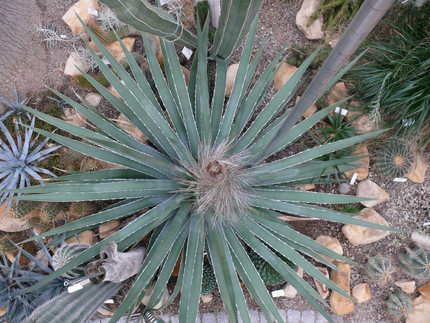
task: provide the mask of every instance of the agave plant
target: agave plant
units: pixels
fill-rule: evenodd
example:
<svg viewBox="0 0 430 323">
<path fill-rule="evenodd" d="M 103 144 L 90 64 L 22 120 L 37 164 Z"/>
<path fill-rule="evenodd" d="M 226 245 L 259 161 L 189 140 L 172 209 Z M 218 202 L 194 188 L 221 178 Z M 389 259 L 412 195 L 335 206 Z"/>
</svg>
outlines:
<svg viewBox="0 0 430 323">
<path fill-rule="evenodd" d="M 238 311 L 243 322 L 251 322 L 239 277 L 269 319 L 271 314 L 279 322 L 283 321 L 247 251 L 250 247 L 287 280 L 329 320 L 320 303 L 325 303 L 321 296 L 285 262 L 278 257 L 277 252 L 332 289 L 351 299 L 349 295 L 319 272 L 303 255 L 316 259 L 334 270 L 339 269 L 321 255 L 353 263 L 296 231 L 278 217 L 284 212 L 300 216 L 383 229 L 388 228 L 354 218 L 347 214 L 313 204 L 356 202 L 361 198 L 295 190 L 292 185 L 310 182 L 324 170 L 325 175 L 353 168 L 356 156 L 330 161 L 319 161 L 315 158 L 360 142 L 378 133 L 366 134 L 316 147 L 298 154 L 264 164 L 265 160 L 296 140 L 337 105 L 325 108 L 297 125 L 274 146 L 269 146 L 289 112 L 276 118 L 294 94 L 305 71 L 317 54 L 311 55 L 254 119 L 250 121 L 277 71 L 276 65 L 282 53 L 270 64 L 258 80 L 250 87 L 262 48 L 250 62 L 257 22 L 255 18 L 245 45 L 229 102 L 224 104 L 228 61 L 217 58 L 214 90 L 211 94 L 207 71 L 208 21 L 198 33 L 198 44 L 187 88 L 173 43 L 160 40 L 164 58 L 167 82 L 144 33 L 143 38 L 153 78 L 161 100 L 157 99 L 139 66 L 119 39 L 129 64 L 133 77 L 117 62 L 90 30 L 85 28 L 116 72 L 111 71 L 90 48 L 103 73 L 119 94 L 121 100 L 85 73 L 86 78 L 152 142 L 152 147 L 137 140 L 99 113 L 84 101 L 82 105 L 59 93 L 55 93 L 88 119 L 96 127 L 96 131 L 78 127 L 30 108 L 24 108 L 42 119 L 72 134 L 81 141 L 39 129 L 30 128 L 86 155 L 118 165 L 122 168 L 78 173 L 55 178 L 44 186 L 35 186 L 18 191 L 25 194 L 19 199 L 57 202 L 98 200 L 116 200 L 114 204 L 104 210 L 54 229 L 40 236 L 66 233 L 66 238 L 78 232 L 97 227 L 103 223 L 137 214 L 130 223 L 109 237 L 97 243 L 30 289 L 34 290 L 99 254 L 101 247 L 115 241 L 120 252 L 134 245 L 152 232 L 147 256 L 127 295 L 111 319 L 113 323 L 143 300 L 145 287 L 157 276 L 155 287 L 147 305 L 150 310 L 157 303 L 181 254 L 180 271 L 170 302 L 181 292 L 179 322 L 195 322 L 201 293 L 204 258 L 205 252 L 210 259 L 225 308 L 232 322 L 238 322 Z M 333 84 L 344 74 L 345 70 L 333 79 Z"/>
<path fill-rule="evenodd" d="M 27 105 L 30 99 L 31 98 L 26 98 L 23 100 L 21 100 L 16 88 L 16 84 L 14 84 L 14 88 L 15 102 L 10 101 L 0 97 L 0 100 L 3 101 L 4 105 L 10 108 L 10 110 L 8 111 L 0 117 L 0 121 L 2 121 L 6 119 L 11 115 L 15 113 L 19 116 L 24 115 L 28 117 L 28 119 L 32 119 L 29 113 L 21 108 L 20 105 Z"/>
<path fill-rule="evenodd" d="M 59 148 L 58 146 L 43 149 L 49 138 L 38 144 L 36 138 L 32 138 L 33 130 L 29 129 L 25 129 L 24 138 L 22 138 L 19 125 L 15 122 L 16 142 L 9 131 L 4 124 L 0 120 L 0 126 L 7 143 L 0 138 L 0 189 L 6 189 L 23 188 L 30 185 L 30 179 L 32 178 L 43 185 L 43 179 L 40 174 L 55 176 L 52 172 L 41 167 L 35 165 L 52 155 L 49 154 Z M 14 196 L 14 193 L 6 192 L 0 193 L 0 204 L 2 204 L 6 198 Z M 35 116 L 31 120 L 31 127 L 34 127 L 35 121 Z"/>
</svg>

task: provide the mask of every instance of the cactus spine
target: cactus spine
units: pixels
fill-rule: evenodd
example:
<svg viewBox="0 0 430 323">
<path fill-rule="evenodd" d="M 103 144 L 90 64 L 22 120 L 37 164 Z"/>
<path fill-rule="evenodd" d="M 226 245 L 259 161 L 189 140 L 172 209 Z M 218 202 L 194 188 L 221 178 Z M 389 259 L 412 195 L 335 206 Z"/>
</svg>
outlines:
<svg viewBox="0 0 430 323">
<path fill-rule="evenodd" d="M 379 253 L 374 256 L 369 258 L 367 262 L 364 267 L 365 267 L 366 273 L 370 279 L 379 282 L 384 283 L 388 282 L 388 280 L 392 278 L 392 274 L 394 273 L 395 269 L 392 265 L 391 258 L 382 255 Z"/>
<path fill-rule="evenodd" d="M 22 323 L 64 323 L 87 322 L 97 310 L 102 306 L 106 299 L 110 298 L 118 292 L 123 285 L 110 282 L 104 282 L 99 284 L 90 283 L 84 286 L 81 290 L 71 293 L 66 291 L 55 297 L 39 307 L 33 312 L 31 316 L 25 319 Z"/>
<path fill-rule="evenodd" d="M 400 256 L 400 261 L 402 268 L 412 275 L 419 278 L 428 278 L 430 274 L 430 251 L 427 251 L 419 247 L 416 247 L 412 249 L 406 247 L 406 252 Z"/>
<path fill-rule="evenodd" d="M 412 300 L 410 296 L 404 293 L 399 290 L 398 289 L 395 293 L 389 294 L 389 298 L 384 301 L 387 307 L 386 312 L 397 320 L 400 320 L 407 317 L 409 312 L 412 312 Z"/>
<path fill-rule="evenodd" d="M 63 244 L 60 248 L 56 249 L 52 259 L 53 262 L 52 265 L 55 271 L 56 270 L 62 267 L 78 256 L 84 251 L 88 248 L 88 246 L 77 244 Z M 86 263 L 85 263 L 73 269 L 62 275 L 64 277 L 70 279 L 74 279 L 80 277 L 84 272 Z"/>
<path fill-rule="evenodd" d="M 216 288 L 217 284 L 216 278 L 212 268 L 209 264 L 204 264 L 203 269 L 202 283 L 202 287 L 201 294 L 205 295 L 210 293 Z"/>
</svg>

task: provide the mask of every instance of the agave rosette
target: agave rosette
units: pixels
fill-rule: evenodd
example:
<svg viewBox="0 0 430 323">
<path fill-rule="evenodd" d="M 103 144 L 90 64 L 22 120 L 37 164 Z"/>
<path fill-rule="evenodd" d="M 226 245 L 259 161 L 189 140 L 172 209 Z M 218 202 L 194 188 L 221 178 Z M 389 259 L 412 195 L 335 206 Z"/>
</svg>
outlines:
<svg viewBox="0 0 430 323">
<path fill-rule="evenodd" d="M 251 322 L 240 282 L 243 282 L 268 319 L 272 315 L 279 322 L 283 321 L 272 299 L 248 254 L 249 249 L 254 250 L 299 291 L 306 299 L 329 319 L 322 306 L 324 302 L 320 295 L 287 264 L 277 256 L 277 252 L 318 280 L 346 297 L 351 297 L 317 270 L 306 258 L 313 258 L 336 270 L 322 255 L 342 261 L 350 261 L 296 231 L 278 218 L 283 212 L 299 216 L 384 229 L 388 228 L 356 219 L 347 214 L 314 205 L 325 203 L 354 203 L 362 198 L 294 190 L 293 185 L 308 183 L 317 177 L 354 168 L 357 156 L 327 162 L 314 160 L 320 156 L 353 145 L 378 133 L 367 134 L 316 147 L 282 159 L 262 164 L 265 159 L 291 144 L 336 106 L 327 107 L 293 127 L 275 146 L 270 144 L 288 114 L 279 114 L 297 89 L 301 78 L 316 54 L 312 55 L 276 94 L 251 123 L 251 118 L 276 74 L 280 53 L 254 84 L 250 86 L 263 45 L 251 61 L 251 52 L 257 24 L 255 18 L 243 51 L 233 89 L 228 102 L 224 104 L 228 61 L 216 57 L 216 76 L 214 90 L 210 95 L 207 69 L 208 23 L 198 34 L 198 43 L 187 87 L 173 43 L 161 40 L 167 82 L 144 33 L 143 38 L 152 75 L 162 103 L 158 101 L 140 68 L 122 43 L 133 77 L 120 65 L 98 40 L 93 40 L 116 72 L 111 71 L 92 50 L 93 55 L 103 73 L 121 97 L 117 97 L 85 73 L 86 78 L 151 141 L 152 147 L 132 137 L 85 102 L 81 105 L 54 90 L 54 92 L 95 125 L 96 131 L 78 127 L 32 109 L 26 108 L 40 118 L 82 139 L 81 141 L 35 129 L 34 130 L 86 155 L 122 166 L 121 168 L 73 174 L 57 178 L 43 187 L 39 186 L 24 189 L 22 199 L 56 202 L 110 199 L 120 201 L 97 213 L 52 230 L 42 236 L 65 232 L 67 237 L 107 222 L 141 212 L 138 217 L 114 234 L 92 246 L 33 288 L 40 286 L 98 255 L 101 247 L 115 241 L 120 252 L 132 246 L 152 232 L 148 253 L 127 295 L 111 319 L 114 323 L 125 313 L 139 304 L 144 296 L 144 288 L 156 277 L 155 287 L 147 305 L 148 310 L 157 304 L 181 254 L 180 272 L 170 302 L 181 292 L 179 322 L 195 322 L 198 310 L 205 252 L 213 268 L 225 308 L 232 322 L 238 322 L 238 313 L 243 322 Z"/>
</svg>

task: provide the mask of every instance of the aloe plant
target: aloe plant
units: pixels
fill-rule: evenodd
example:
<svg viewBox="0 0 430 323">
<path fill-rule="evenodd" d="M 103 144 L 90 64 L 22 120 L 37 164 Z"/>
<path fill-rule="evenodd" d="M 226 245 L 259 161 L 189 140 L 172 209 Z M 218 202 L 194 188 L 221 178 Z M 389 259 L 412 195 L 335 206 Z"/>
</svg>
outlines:
<svg viewBox="0 0 430 323">
<path fill-rule="evenodd" d="M 294 185 L 310 182 L 324 170 L 324 175 L 355 168 L 358 156 L 329 161 L 319 161 L 315 158 L 366 140 L 380 131 L 322 145 L 282 159 L 262 164 L 264 159 L 289 146 L 337 105 L 327 107 L 292 128 L 273 149 L 258 159 L 259 153 L 270 143 L 288 112 L 276 118 L 297 90 L 300 79 L 317 54 L 313 53 L 269 102 L 251 123 L 251 118 L 278 70 L 276 66 L 282 53 L 271 63 L 247 93 L 263 48 L 250 60 L 257 23 L 255 18 L 245 45 L 229 101 L 224 107 L 227 61 L 216 59 L 216 78 L 212 94 L 207 76 L 208 20 L 202 31 L 198 28 L 198 45 L 187 88 L 173 43 L 161 40 L 167 82 L 144 33 L 143 38 L 151 71 L 160 99 L 155 96 L 142 71 L 120 40 L 131 70 L 133 78 L 90 31 L 85 28 L 116 72 L 112 72 L 92 50 L 93 58 L 100 63 L 100 69 L 122 98 L 118 98 L 85 73 L 85 77 L 152 142 L 150 146 L 132 137 L 85 102 L 81 105 L 58 92 L 53 91 L 90 121 L 97 130 L 81 128 L 28 107 L 23 108 L 49 123 L 74 135 L 82 141 L 31 127 L 35 131 L 88 156 L 116 164 L 122 168 L 76 173 L 56 178 L 45 185 L 10 191 L 25 193 L 20 199 L 56 202 L 69 202 L 99 200 L 120 200 L 104 210 L 41 234 L 40 237 L 66 232 L 66 238 L 82 231 L 97 227 L 103 223 L 141 212 L 121 229 L 91 247 L 30 289 L 36 289 L 99 254 L 101 248 L 115 241 L 119 251 L 124 251 L 152 232 L 148 253 L 128 293 L 110 321 L 117 322 L 122 315 L 140 303 L 144 296 L 144 290 L 157 273 L 157 279 L 146 310 L 156 305 L 181 254 L 180 270 L 175 289 L 167 305 L 182 291 L 179 312 L 179 322 L 195 322 L 201 290 L 205 252 L 212 265 L 225 308 L 232 322 L 238 322 L 238 311 L 243 322 L 251 322 L 239 277 L 269 319 L 271 314 L 279 322 L 283 321 L 247 251 L 249 247 L 264 259 L 330 321 L 319 302 L 325 304 L 320 295 L 287 264 L 278 257 L 277 252 L 332 289 L 350 299 L 349 295 L 322 274 L 303 255 L 318 260 L 334 270 L 339 269 L 321 255 L 355 264 L 300 233 L 278 218 L 283 212 L 330 221 L 396 231 L 389 228 L 357 219 L 347 214 L 313 204 L 354 203 L 363 198 L 295 190 Z M 345 73 L 346 69 L 337 75 L 337 79 Z"/>
</svg>

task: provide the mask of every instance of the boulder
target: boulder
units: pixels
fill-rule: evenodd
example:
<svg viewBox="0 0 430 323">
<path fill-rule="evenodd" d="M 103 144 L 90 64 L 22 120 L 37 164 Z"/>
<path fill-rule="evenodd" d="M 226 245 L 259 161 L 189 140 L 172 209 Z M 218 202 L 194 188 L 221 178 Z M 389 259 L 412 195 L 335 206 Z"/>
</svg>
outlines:
<svg viewBox="0 0 430 323">
<path fill-rule="evenodd" d="M 330 291 L 327 286 L 314 278 L 314 282 L 320 295 L 323 299 L 326 299 L 329 295 Z M 316 267 L 318 270 L 328 278 L 329 278 L 329 273 L 327 268 L 323 267 Z"/>
<path fill-rule="evenodd" d="M 122 114 L 121 113 L 117 120 L 117 125 L 128 133 L 135 138 L 143 142 L 146 142 L 147 140 L 146 136 L 133 124 Z"/>
<path fill-rule="evenodd" d="M 170 296 L 166 286 L 164 289 L 162 297 L 160 301 L 155 305 L 151 308 L 157 310 L 161 308 L 168 300 Z M 147 305 L 150 298 L 153 292 L 155 285 L 155 281 L 150 287 L 145 290 L 145 296 L 142 300 L 141 302 L 143 305 Z"/>
<path fill-rule="evenodd" d="M 315 189 L 316 185 L 314 184 L 300 184 L 302 185 L 298 185 L 292 186 L 296 189 L 307 191 L 309 191 Z"/>
<path fill-rule="evenodd" d="M 363 303 L 367 301 L 371 298 L 371 294 L 369 286 L 367 283 L 361 283 L 357 285 L 352 289 L 352 294 L 353 298 L 358 302 L 356 303 Z"/>
<path fill-rule="evenodd" d="M 363 114 L 354 120 L 351 124 L 359 133 L 366 133 L 377 130 L 377 124 L 370 118 L 369 114 Z M 347 115 L 350 114 L 349 110 Z"/>
<path fill-rule="evenodd" d="M 340 271 L 332 270 L 331 276 L 331 280 L 346 292 L 350 295 L 350 277 L 351 273 L 350 264 L 336 261 L 333 263 L 338 267 Z M 345 315 L 354 311 L 354 303 L 350 300 L 336 292 L 332 291 L 330 298 L 330 303 L 332 312 L 336 315 L 340 316 Z"/>
<path fill-rule="evenodd" d="M 228 97 L 230 96 L 234 83 L 237 72 L 239 65 L 240 64 L 233 64 L 229 66 L 227 70 L 226 83 L 226 87 L 225 96 Z"/>
<path fill-rule="evenodd" d="M 317 113 L 318 108 L 316 104 L 312 104 L 305 112 L 303 115 L 303 117 L 307 119 L 308 118 L 314 114 L 316 111 Z M 297 104 L 301 97 L 297 95 L 295 103 Z"/>
<path fill-rule="evenodd" d="M 73 76 L 82 75 L 82 73 L 75 67 L 77 67 L 86 72 L 90 69 L 89 68 L 81 59 L 80 60 L 77 53 L 75 52 L 71 52 L 66 62 L 64 69 L 64 74 L 66 75 Z"/>
<path fill-rule="evenodd" d="M 354 150 L 353 154 L 358 155 L 362 155 L 366 156 L 354 162 L 358 163 L 359 166 L 360 167 L 352 170 L 345 171 L 345 174 L 350 180 L 354 174 L 354 173 L 358 173 L 358 177 L 356 179 L 360 181 L 367 178 L 369 174 L 370 157 L 368 156 L 369 154 L 366 144 L 362 143 L 357 146 L 358 147 Z"/>
<path fill-rule="evenodd" d="M 421 247 L 426 250 L 430 250 L 430 237 L 424 234 L 419 233 L 417 232 L 413 232 L 411 235 L 411 239 L 413 242 Z"/>
<path fill-rule="evenodd" d="M 430 300 L 430 282 L 427 283 L 419 287 L 418 290 L 421 294 L 421 295 Z"/>
<path fill-rule="evenodd" d="M 99 235 L 100 239 L 103 239 L 108 237 L 119 230 L 119 227 L 121 223 L 122 222 L 118 220 L 114 220 L 103 224 L 99 226 Z"/>
<path fill-rule="evenodd" d="M 320 235 L 316 240 L 316 242 L 317 242 L 331 250 L 340 255 L 343 255 L 343 249 L 338 239 L 333 237 Z M 333 259 L 323 255 L 324 259 L 325 258 L 329 261 L 333 261 Z"/>
<path fill-rule="evenodd" d="M 347 224 L 343 226 L 342 231 L 345 236 L 351 244 L 356 245 L 368 244 L 374 242 L 378 241 L 388 236 L 390 232 L 381 230 L 375 229 L 359 226 Z M 376 211 L 371 208 L 365 208 L 353 217 L 355 218 L 385 226 L 389 226 L 388 222 L 380 215 Z"/>
<path fill-rule="evenodd" d="M 99 10 L 99 5 L 97 0 L 79 0 L 78 2 L 71 6 L 67 12 L 63 15 L 62 20 L 68 25 L 71 30 L 73 34 L 79 34 L 85 32 L 85 30 L 78 18 L 77 15 L 82 19 L 85 24 L 94 18 L 94 17 L 89 11 L 90 8 L 95 10 Z"/>
<path fill-rule="evenodd" d="M 297 70 L 298 68 L 294 66 L 284 62 L 282 65 L 279 69 L 274 78 L 274 85 L 276 90 L 280 90 L 284 85 Z M 278 67 L 279 63 L 278 65 L 275 67 Z"/>
<path fill-rule="evenodd" d="M 86 123 L 86 117 L 83 115 L 79 113 L 73 108 L 65 108 L 64 110 L 64 114 L 63 119 L 68 122 L 76 126 L 81 127 L 85 127 Z"/>
<path fill-rule="evenodd" d="M 430 312 L 430 299 L 426 298 L 422 296 L 419 296 L 412 301 L 413 308 L 412 312 L 409 313 L 406 319 L 406 323 L 425 323 L 429 322 Z"/>
<path fill-rule="evenodd" d="M 414 293 L 416 286 L 416 285 L 415 281 L 408 280 L 404 279 L 401 280 L 395 283 L 395 285 L 401 288 L 402 291 L 408 294 L 410 294 Z"/>
<path fill-rule="evenodd" d="M 77 235 L 79 239 L 79 242 L 75 235 L 74 236 L 66 240 L 66 243 L 71 244 L 75 243 L 89 246 L 93 245 L 96 241 L 95 235 L 93 231 L 89 230 L 85 230 L 87 231 L 82 232 Z"/>
<path fill-rule="evenodd" d="M 371 198 L 376 199 L 371 201 L 362 201 L 361 204 L 367 207 L 373 207 L 386 201 L 389 199 L 389 194 L 383 189 L 377 185 L 377 184 L 370 180 L 365 180 L 358 184 L 356 192 L 356 196 L 361 197 Z"/>
<path fill-rule="evenodd" d="M 416 160 L 412 166 L 411 169 L 408 174 L 405 175 L 408 179 L 415 183 L 424 183 L 425 175 L 427 167 L 427 166 L 420 155 L 418 155 Z"/>
<path fill-rule="evenodd" d="M 310 19 L 314 12 L 318 9 L 320 4 L 320 0 L 304 0 L 300 9 L 296 16 L 296 24 L 298 29 L 302 31 L 307 39 L 312 40 L 316 40 L 321 39 L 325 36 L 322 30 L 323 26 L 323 20 L 321 16 L 308 26 Z"/>
<path fill-rule="evenodd" d="M 102 97 L 100 94 L 93 92 L 89 92 L 85 97 L 85 101 L 87 101 L 89 105 L 93 106 L 91 107 L 96 107 L 100 104 Z"/>
<path fill-rule="evenodd" d="M 347 89 L 345 83 L 343 82 L 337 82 L 333 87 L 328 97 L 329 101 L 329 105 L 332 105 L 339 101 L 344 99 L 348 97 Z"/>
<path fill-rule="evenodd" d="M 32 212 L 24 217 L 16 218 L 11 215 L 9 210 L 5 215 L 7 207 L 8 202 L 6 200 L 0 207 L 0 230 L 6 232 L 18 232 L 30 229 L 30 225 L 28 224 L 28 220 L 32 217 L 38 216 L 37 212 Z"/>
<path fill-rule="evenodd" d="M 115 41 L 115 42 L 105 45 L 106 49 L 110 50 L 109 51 L 115 58 L 118 61 L 125 59 L 125 54 L 119 42 L 120 41 Z M 122 41 L 125 46 L 130 53 L 132 52 L 134 48 L 135 38 L 131 37 L 127 37 L 122 39 Z"/>
<path fill-rule="evenodd" d="M 287 283 L 284 288 L 283 290 L 284 292 L 284 297 L 290 298 L 294 298 L 297 294 L 297 290 L 289 283 Z M 303 277 L 303 270 L 301 267 L 297 267 L 296 270 L 297 275 L 301 277 Z"/>
</svg>

